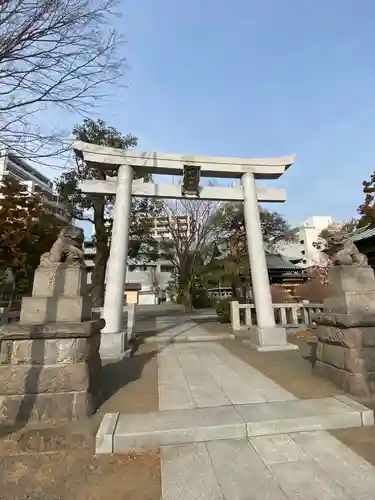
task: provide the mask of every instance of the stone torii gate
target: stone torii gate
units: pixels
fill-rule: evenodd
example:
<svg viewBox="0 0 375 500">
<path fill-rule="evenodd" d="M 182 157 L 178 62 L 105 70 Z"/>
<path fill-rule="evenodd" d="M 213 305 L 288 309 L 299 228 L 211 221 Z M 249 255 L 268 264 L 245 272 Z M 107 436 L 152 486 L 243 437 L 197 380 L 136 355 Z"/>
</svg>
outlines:
<svg viewBox="0 0 375 500">
<path fill-rule="evenodd" d="M 122 150 L 77 141 L 73 145 L 74 152 L 92 167 L 108 172 L 116 170 L 117 176 L 105 181 L 95 180 L 86 180 L 80 183 L 80 188 L 84 193 L 111 194 L 116 196 L 110 252 L 107 268 L 107 278 L 103 314 L 106 324 L 103 333 L 116 333 L 123 330 L 123 298 L 128 250 L 128 237 L 130 230 L 131 197 L 185 198 L 180 185 L 159 185 L 145 182 L 141 179 L 134 180 L 134 170 L 138 175 L 153 174 L 182 175 L 189 171 L 195 173 L 198 185 L 200 176 L 215 178 L 241 178 L 241 185 L 236 187 L 198 187 L 195 195 L 189 197 L 209 200 L 244 201 L 244 212 L 254 300 L 256 308 L 257 324 L 250 332 L 250 340 L 254 347 L 264 350 L 283 350 L 294 347 L 287 343 L 285 329 L 275 325 L 266 259 L 263 242 L 258 202 L 284 202 L 286 199 L 285 190 L 256 186 L 255 179 L 277 179 L 294 163 L 294 156 L 275 158 L 232 158 L 167 154 L 155 152 L 139 152 L 132 150 Z"/>
</svg>

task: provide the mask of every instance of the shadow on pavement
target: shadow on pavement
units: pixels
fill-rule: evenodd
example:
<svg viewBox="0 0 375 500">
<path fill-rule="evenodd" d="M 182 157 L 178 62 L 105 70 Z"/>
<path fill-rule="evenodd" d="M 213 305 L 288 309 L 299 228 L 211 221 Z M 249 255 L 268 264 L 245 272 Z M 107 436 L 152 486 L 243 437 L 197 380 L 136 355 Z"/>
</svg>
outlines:
<svg viewBox="0 0 375 500">
<path fill-rule="evenodd" d="M 310 354 L 302 356 L 312 365 L 312 369 L 315 366 L 317 358 L 317 343 L 315 342 L 307 342 L 308 347 L 309 345 L 310 351 L 309 353 Z"/>
<path fill-rule="evenodd" d="M 137 355 L 132 358 L 125 358 L 118 361 L 107 363 L 103 365 L 103 401 L 101 406 L 119 391 L 132 382 L 138 380 L 141 376 L 145 365 L 153 358 L 157 356 L 157 352 L 155 351 L 149 352 L 137 353 Z"/>
</svg>

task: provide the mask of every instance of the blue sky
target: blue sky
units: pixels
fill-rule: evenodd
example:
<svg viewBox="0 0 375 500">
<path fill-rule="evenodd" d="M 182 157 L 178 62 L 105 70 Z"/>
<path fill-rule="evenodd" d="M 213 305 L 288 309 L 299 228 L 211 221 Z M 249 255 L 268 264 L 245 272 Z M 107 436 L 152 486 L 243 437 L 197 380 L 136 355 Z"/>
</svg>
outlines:
<svg viewBox="0 0 375 500">
<path fill-rule="evenodd" d="M 115 90 L 114 95 L 98 109 L 98 115 L 125 133 L 130 132 L 140 137 L 138 149 L 190 154 L 240 157 L 297 155 L 297 161 L 280 180 L 272 183 L 287 190 L 288 201 L 285 205 L 274 204 L 273 208 L 283 213 L 292 224 L 314 215 L 331 215 L 338 220 L 344 220 L 356 215 L 356 210 L 363 197 L 361 183 L 375 168 L 375 2 L 371 0 L 189 0 L 123 0 L 121 4 L 122 17 L 117 23 L 129 42 L 124 48 L 129 66 L 123 82 L 128 87 Z"/>
</svg>

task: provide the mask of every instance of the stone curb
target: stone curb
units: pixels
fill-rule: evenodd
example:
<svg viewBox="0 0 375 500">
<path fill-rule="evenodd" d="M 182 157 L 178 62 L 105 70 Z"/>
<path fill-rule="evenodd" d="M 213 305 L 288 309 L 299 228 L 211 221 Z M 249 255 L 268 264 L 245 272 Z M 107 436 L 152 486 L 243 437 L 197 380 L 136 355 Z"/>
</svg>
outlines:
<svg viewBox="0 0 375 500">
<path fill-rule="evenodd" d="M 143 343 L 177 343 L 182 342 L 180 343 L 187 342 L 205 342 L 225 340 L 231 340 L 235 338 L 235 335 L 231 334 L 218 334 L 216 335 L 211 335 L 183 336 L 179 335 L 175 337 L 167 336 L 154 336 L 143 339 Z"/>
<path fill-rule="evenodd" d="M 106 414 L 97 436 L 97 453 L 119 453 L 142 452 L 168 445 L 175 445 L 226 439 L 235 439 L 318 430 L 329 430 L 370 425 L 373 420 L 373 411 L 344 396 L 328 398 L 262 403 L 229 406 L 175 410 L 163 410 L 146 414 Z"/>
<path fill-rule="evenodd" d="M 117 424 L 120 414 L 118 413 L 108 413 L 104 415 L 104 416 L 97 433 L 95 443 L 95 454 L 112 454 L 114 450 L 114 436 Z"/>
<path fill-rule="evenodd" d="M 361 413 L 362 421 L 362 426 L 369 426 L 374 425 L 375 421 L 374 420 L 374 411 L 365 406 L 351 398 L 350 396 L 342 394 L 335 396 L 336 399 L 353 408 L 357 410 Z"/>
</svg>

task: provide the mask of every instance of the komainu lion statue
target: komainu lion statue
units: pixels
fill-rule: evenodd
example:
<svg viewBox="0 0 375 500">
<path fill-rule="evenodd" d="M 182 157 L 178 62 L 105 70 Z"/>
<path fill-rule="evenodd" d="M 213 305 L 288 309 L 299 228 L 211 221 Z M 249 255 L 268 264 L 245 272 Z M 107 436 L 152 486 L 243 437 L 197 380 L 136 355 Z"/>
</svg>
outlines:
<svg viewBox="0 0 375 500">
<path fill-rule="evenodd" d="M 323 251 L 329 256 L 333 266 L 341 266 L 364 267 L 368 267 L 368 261 L 366 256 L 360 253 L 355 244 L 349 239 L 347 233 L 340 231 L 335 231 L 329 234 L 327 241 L 327 248 Z"/>
<path fill-rule="evenodd" d="M 74 226 L 70 226 L 61 230 L 57 239 L 52 246 L 50 251 L 42 254 L 40 261 L 40 266 L 46 267 L 60 263 L 63 263 L 69 266 L 86 267 L 85 265 L 83 247 L 84 237 L 84 233 L 82 229 Z"/>
</svg>

